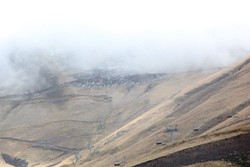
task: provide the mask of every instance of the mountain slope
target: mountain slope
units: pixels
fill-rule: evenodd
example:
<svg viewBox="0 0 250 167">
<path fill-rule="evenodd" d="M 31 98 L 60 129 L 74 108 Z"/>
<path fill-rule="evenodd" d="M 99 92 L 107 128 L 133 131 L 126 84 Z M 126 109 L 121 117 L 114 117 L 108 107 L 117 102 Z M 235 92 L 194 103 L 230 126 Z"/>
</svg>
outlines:
<svg viewBox="0 0 250 167">
<path fill-rule="evenodd" d="M 250 130 L 250 79 L 250 59 L 248 58 L 242 62 L 205 78 L 198 82 L 184 85 L 180 90 L 153 107 L 96 143 L 92 149 L 81 152 L 81 160 L 74 165 L 79 166 L 113 166 L 114 160 L 119 160 L 122 162 L 125 156 L 125 166 L 132 166 L 156 158 L 168 155 L 189 148 L 215 142 L 243 134 L 248 134 Z M 170 134 L 164 134 L 166 127 L 170 127 L 177 125 L 177 131 L 174 135 L 176 139 L 171 143 Z M 71 163 L 74 156 L 62 162 L 59 166 Z M 166 144 L 160 146 L 156 144 L 156 140 L 167 140 Z"/>
<path fill-rule="evenodd" d="M 22 94 L 14 94 L 13 90 L 9 95 L 5 93 L 0 98 L 0 148 L 2 157 L 9 157 L 0 161 L 11 165 L 15 164 L 17 160 L 28 163 L 28 166 L 45 166 L 54 165 L 59 163 L 66 158 L 72 155 L 76 155 L 82 150 L 86 151 L 93 150 L 96 143 L 101 143 L 112 134 L 125 125 L 138 118 L 152 108 L 165 101 L 172 98 L 188 84 L 194 83 L 199 80 L 211 74 L 213 72 L 192 72 L 181 74 L 164 75 L 160 74 L 139 74 L 113 77 L 105 76 L 87 75 L 88 77 L 82 78 L 83 76 L 75 73 L 67 75 L 61 73 L 58 77 L 58 82 L 54 85 L 31 92 L 26 92 Z"/>
</svg>

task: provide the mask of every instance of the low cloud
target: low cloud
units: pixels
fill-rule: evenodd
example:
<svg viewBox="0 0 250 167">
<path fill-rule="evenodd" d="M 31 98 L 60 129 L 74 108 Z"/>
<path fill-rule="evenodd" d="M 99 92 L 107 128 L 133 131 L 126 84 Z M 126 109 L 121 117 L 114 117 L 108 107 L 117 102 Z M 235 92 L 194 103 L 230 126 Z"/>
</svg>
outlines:
<svg viewBox="0 0 250 167">
<path fill-rule="evenodd" d="M 129 1 L 125 2 L 109 1 L 105 3 L 98 1 L 99 5 L 92 3 L 57 1 L 40 1 L 36 4 L 30 0 L 19 3 L 19 8 L 13 7 L 11 3 L 6 3 L 2 8 L 0 17 L 3 21 L 2 31 L 0 35 L 0 79 L 2 87 L 11 86 L 22 87 L 26 90 L 40 88 L 57 83 L 56 75 L 63 69 L 74 68 L 82 70 L 100 67 L 115 67 L 137 72 L 167 72 L 167 73 L 201 69 L 208 69 L 227 66 L 244 57 L 249 56 L 250 22 L 248 17 L 250 13 L 243 3 L 225 1 L 219 3 L 212 1 L 204 5 L 197 1 L 184 2 L 179 5 L 178 3 L 161 1 Z"/>
</svg>

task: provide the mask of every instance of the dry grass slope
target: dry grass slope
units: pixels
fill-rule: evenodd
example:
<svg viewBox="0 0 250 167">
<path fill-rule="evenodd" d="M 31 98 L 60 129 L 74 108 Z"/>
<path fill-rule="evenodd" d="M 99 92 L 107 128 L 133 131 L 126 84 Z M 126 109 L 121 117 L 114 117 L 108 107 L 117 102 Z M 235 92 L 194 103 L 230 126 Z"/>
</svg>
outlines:
<svg viewBox="0 0 250 167">
<path fill-rule="evenodd" d="M 118 85 L 114 83 L 109 87 L 93 87 L 93 82 L 83 80 L 79 83 L 74 80 L 73 75 L 60 76 L 59 81 L 65 81 L 66 77 L 68 82 L 62 82 L 54 86 L 32 94 L 7 95 L 0 97 L 0 147 L 1 153 L 24 160 L 31 166 L 75 166 L 94 167 L 113 166 L 115 159 L 125 161 L 124 166 L 132 166 L 161 157 L 170 156 L 175 156 L 184 151 L 194 148 L 203 148 L 227 140 L 236 139 L 242 135 L 247 135 L 250 130 L 250 58 L 236 65 L 219 71 L 199 72 L 191 72 L 168 75 L 160 79 L 128 85 Z M 171 142 L 169 134 L 164 134 L 165 128 L 176 124 L 178 131 L 174 134 L 175 140 Z M 201 166 L 208 164 L 227 164 L 219 159 L 210 159 L 201 162 L 191 162 Z M 156 145 L 156 140 L 164 140 L 163 145 Z M 103 79 L 97 77 L 96 80 L 101 83 Z M 6 163 L 0 158 L 0 163 Z M 236 162 L 231 163 L 237 166 Z"/>
</svg>

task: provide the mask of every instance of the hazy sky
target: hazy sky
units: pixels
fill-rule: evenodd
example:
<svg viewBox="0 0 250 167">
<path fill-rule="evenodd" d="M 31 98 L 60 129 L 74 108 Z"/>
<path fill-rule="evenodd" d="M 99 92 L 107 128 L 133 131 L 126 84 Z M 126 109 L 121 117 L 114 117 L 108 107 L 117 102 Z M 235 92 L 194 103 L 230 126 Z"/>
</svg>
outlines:
<svg viewBox="0 0 250 167">
<path fill-rule="evenodd" d="M 47 55 L 53 55 L 58 56 L 51 61 L 62 61 L 67 64 L 85 68 L 89 68 L 99 66 L 117 66 L 136 69 L 149 72 L 158 71 L 176 71 L 203 68 L 210 68 L 227 65 L 249 54 L 250 34 L 250 1 L 233 0 L 169 0 L 93 0 L 19 0 L 0 0 L 0 68 L 1 72 L 0 76 L 6 75 L 7 71 L 13 68 L 10 64 L 9 55 L 14 51 L 16 61 L 24 63 L 23 66 L 37 62 L 42 62 Z M 17 72 L 21 68 L 15 68 L 12 73 Z M 38 50 L 44 53 L 42 57 Z"/>
</svg>

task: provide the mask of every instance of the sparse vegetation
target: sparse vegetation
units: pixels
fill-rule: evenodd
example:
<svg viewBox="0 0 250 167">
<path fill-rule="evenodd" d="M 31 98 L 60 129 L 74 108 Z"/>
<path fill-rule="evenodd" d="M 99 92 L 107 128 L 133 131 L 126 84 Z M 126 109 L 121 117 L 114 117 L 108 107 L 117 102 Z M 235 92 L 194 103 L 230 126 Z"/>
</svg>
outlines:
<svg viewBox="0 0 250 167">
<path fill-rule="evenodd" d="M 20 152 L 18 158 L 12 158 L 10 162 L 18 162 L 24 159 L 31 165 L 35 164 L 60 166 L 113 166 L 113 156 L 126 157 L 126 166 L 130 166 L 161 157 L 170 157 L 169 163 L 177 161 L 176 157 L 182 155 L 188 158 L 181 165 L 187 165 L 209 161 L 215 161 L 228 158 L 233 163 L 243 165 L 248 163 L 248 155 L 244 153 L 238 155 L 243 159 L 230 157 L 233 147 L 221 158 L 214 157 L 206 159 L 202 152 L 203 148 L 208 152 L 210 147 L 218 151 L 223 148 L 218 146 L 219 141 L 230 141 L 233 137 L 249 133 L 249 101 L 250 97 L 248 92 L 249 86 L 248 82 L 250 73 L 246 69 L 250 68 L 249 63 L 243 64 L 240 71 L 228 70 L 205 79 L 214 72 L 197 72 L 168 75 L 162 78 L 163 74 L 155 75 L 147 74 L 131 76 L 117 76 L 104 82 L 106 76 L 98 76 L 89 77 L 70 75 L 72 78 L 60 83 L 62 79 L 58 75 L 58 83 L 50 87 L 25 94 L 9 95 L 0 97 L 0 102 L 2 107 L 1 118 L 3 118 L 1 126 L 0 141 L 6 143 L 0 147 L 8 156 L 12 150 Z M 174 140 L 171 140 L 171 134 L 165 133 L 167 128 L 175 130 Z M 164 142 L 156 146 L 155 135 Z M 198 160 L 190 161 L 188 156 L 196 156 Z M 85 87 L 77 84 L 88 84 L 93 86 Z M 238 147 L 236 139 L 233 146 Z M 75 156 L 80 151 L 77 161 Z M 240 142 L 243 147 L 245 142 Z M 203 81 L 196 84 L 199 80 Z"/>
<path fill-rule="evenodd" d="M 1 153 L 2 157 L 6 163 L 12 165 L 16 167 L 28 167 L 28 162 L 25 160 L 19 158 L 13 157 L 7 154 L 3 153 L 2 155 Z"/>
</svg>

